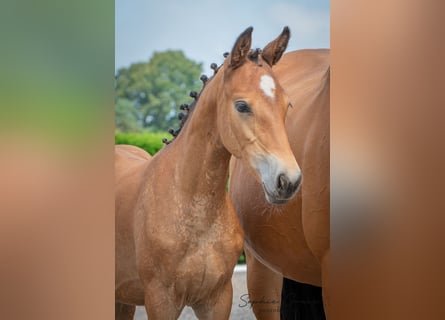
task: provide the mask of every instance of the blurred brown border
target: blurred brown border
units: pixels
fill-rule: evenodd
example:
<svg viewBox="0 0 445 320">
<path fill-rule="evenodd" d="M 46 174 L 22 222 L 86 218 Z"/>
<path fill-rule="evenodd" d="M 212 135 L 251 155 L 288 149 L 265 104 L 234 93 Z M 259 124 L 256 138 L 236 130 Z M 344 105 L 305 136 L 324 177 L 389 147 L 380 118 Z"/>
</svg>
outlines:
<svg viewBox="0 0 445 320">
<path fill-rule="evenodd" d="M 330 286 L 334 319 L 444 319 L 444 311 L 441 307 L 444 263 L 443 232 L 444 225 L 443 186 L 444 106 L 444 27 L 443 23 L 444 3 L 439 1 L 332 1 L 331 6 L 331 82 L 331 217 L 332 277 Z"/>
</svg>

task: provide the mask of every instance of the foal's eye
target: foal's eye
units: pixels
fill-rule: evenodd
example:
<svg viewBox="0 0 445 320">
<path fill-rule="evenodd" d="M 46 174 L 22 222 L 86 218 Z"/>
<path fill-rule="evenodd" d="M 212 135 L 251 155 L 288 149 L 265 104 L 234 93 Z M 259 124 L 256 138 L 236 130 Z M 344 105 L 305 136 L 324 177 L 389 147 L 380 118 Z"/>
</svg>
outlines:
<svg viewBox="0 0 445 320">
<path fill-rule="evenodd" d="M 235 107 L 238 112 L 243 113 L 252 113 L 252 111 L 251 109 L 245 101 L 238 101 L 236 102 L 235 103 Z"/>
</svg>

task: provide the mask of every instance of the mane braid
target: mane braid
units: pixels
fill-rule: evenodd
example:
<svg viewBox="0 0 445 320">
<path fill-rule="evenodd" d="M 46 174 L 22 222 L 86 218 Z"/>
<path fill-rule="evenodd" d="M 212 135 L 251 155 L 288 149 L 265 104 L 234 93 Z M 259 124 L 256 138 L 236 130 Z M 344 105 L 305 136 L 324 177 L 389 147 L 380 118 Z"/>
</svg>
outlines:
<svg viewBox="0 0 445 320">
<path fill-rule="evenodd" d="M 248 54 L 248 59 L 255 63 L 259 66 L 262 66 L 261 56 L 262 50 L 259 48 L 255 48 L 257 49 L 251 49 L 249 53 Z"/>
<path fill-rule="evenodd" d="M 194 100 L 189 104 L 181 104 L 179 108 L 182 110 L 186 111 L 186 113 L 181 112 L 177 115 L 180 122 L 179 128 L 175 131 L 172 127 L 167 131 L 174 137 L 170 140 L 163 138 L 162 141 L 165 145 L 167 145 L 174 141 L 179 134 L 182 129 L 185 125 L 190 115 L 193 111 L 198 101 L 201 94 L 208 84 L 213 78 L 219 70 L 221 68 L 222 64 L 218 67 L 216 63 L 212 63 L 210 67 L 214 70 L 214 73 L 209 79 L 205 74 L 201 75 L 200 80 L 204 83 L 199 93 L 195 91 L 190 91 L 190 95 Z M 223 56 L 226 57 L 226 55 Z"/>
</svg>

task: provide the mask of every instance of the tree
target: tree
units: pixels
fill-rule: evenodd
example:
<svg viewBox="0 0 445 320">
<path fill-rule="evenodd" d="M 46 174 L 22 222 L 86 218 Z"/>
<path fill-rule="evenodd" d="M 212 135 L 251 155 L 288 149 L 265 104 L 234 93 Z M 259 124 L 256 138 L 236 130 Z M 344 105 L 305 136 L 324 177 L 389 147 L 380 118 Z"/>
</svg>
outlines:
<svg viewBox="0 0 445 320">
<path fill-rule="evenodd" d="M 142 126 L 142 122 L 134 105 L 130 100 L 123 98 L 117 98 L 115 104 L 115 128 L 123 132 L 137 132 L 141 130 Z"/>
<path fill-rule="evenodd" d="M 115 104 L 116 114 L 116 127 L 122 130 L 128 130 L 132 126 L 121 125 L 129 121 L 133 116 L 124 115 L 127 111 L 132 113 L 125 101 L 129 101 L 132 105 L 135 117 L 139 119 L 141 127 L 153 131 L 165 131 L 172 127 L 177 127 L 178 123 L 176 119 L 179 105 L 190 101 L 189 90 L 199 91 L 201 86 L 199 77 L 202 72 L 202 64 L 188 59 L 181 50 L 170 50 L 163 52 L 155 52 L 148 62 L 136 63 L 127 68 L 119 69 L 116 76 L 116 100 Z"/>
</svg>

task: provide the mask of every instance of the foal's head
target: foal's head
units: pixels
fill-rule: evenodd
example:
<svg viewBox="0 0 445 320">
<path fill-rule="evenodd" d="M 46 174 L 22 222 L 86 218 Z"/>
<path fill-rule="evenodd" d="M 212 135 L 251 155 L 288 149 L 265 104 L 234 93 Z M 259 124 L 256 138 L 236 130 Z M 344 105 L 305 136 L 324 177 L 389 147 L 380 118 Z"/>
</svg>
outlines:
<svg viewBox="0 0 445 320">
<path fill-rule="evenodd" d="M 245 30 L 238 38 L 230 54 L 221 68 L 223 79 L 223 97 L 218 102 L 218 129 L 222 142 L 232 155 L 242 160 L 262 184 L 267 201 L 271 203 L 285 203 L 294 196 L 301 181 L 301 171 L 290 148 L 284 124 L 286 112 L 290 104 L 289 99 L 275 77 L 272 68 L 280 59 L 287 46 L 290 34 L 287 26 L 280 35 L 263 49 L 250 50 L 252 27 Z"/>
</svg>

